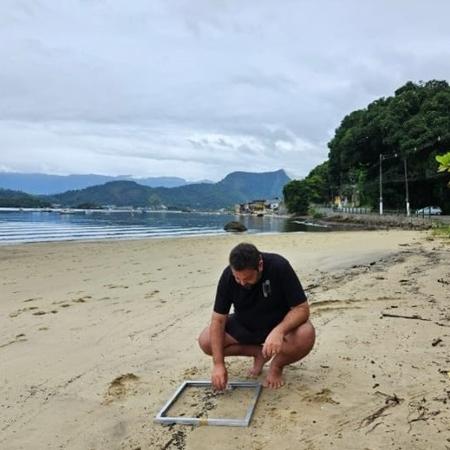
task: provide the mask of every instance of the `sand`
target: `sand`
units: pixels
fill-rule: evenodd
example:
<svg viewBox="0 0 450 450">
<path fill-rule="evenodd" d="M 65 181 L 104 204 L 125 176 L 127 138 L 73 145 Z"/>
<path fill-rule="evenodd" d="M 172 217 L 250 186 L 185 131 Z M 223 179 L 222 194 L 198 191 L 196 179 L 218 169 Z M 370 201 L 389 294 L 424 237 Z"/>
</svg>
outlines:
<svg viewBox="0 0 450 450">
<path fill-rule="evenodd" d="M 236 235 L 127 241 L 55 243 L 0 247 L 0 448 L 5 449 L 255 449 L 450 449 L 450 309 L 450 247 L 422 232 L 396 231 L 359 232 L 262 235 L 244 237 L 266 251 L 280 252 L 292 262 L 310 298 L 312 319 L 318 336 L 315 348 L 306 359 L 285 369 L 285 386 L 278 390 L 263 390 L 249 428 L 198 427 L 175 425 L 168 427 L 153 423 L 154 417 L 184 379 L 209 379 L 211 362 L 198 348 L 196 338 L 209 320 L 217 281 L 232 246 L 244 239 Z M 231 380 L 245 380 L 249 359 L 235 357 L 227 360 Z M 207 417 L 208 409 L 200 396 L 197 406 Z M 243 400 L 235 402 L 238 417 Z"/>
</svg>

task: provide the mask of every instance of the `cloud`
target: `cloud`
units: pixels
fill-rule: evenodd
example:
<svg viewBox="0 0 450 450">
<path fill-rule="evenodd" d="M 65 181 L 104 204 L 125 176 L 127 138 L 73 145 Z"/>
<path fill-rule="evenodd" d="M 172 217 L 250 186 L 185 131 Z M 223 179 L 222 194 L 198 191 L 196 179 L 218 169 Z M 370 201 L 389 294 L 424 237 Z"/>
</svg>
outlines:
<svg viewBox="0 0 450 450">
<path fill-rule="evenodd" d="M 9 122 L 0 122 L 0 138 L 3 148 L 2 161 L 8 168 L 17 164 L 25 171 L 35 171 L 61 174 L 74 173 L 89 173 L 110 174 L 131 173 L 136 176 L 155 176 L 165 173 L 191 179 L 207 178 L 219 180 L 227 173 L 235 170 L 258 171 L 272 170 L 284 166 L 292 172 L 301 172 L 303 162 L 308 161 L 313 165 L 318 163 L 316 149 L 286 131 L 277 130 L 258 136 L 251 134 L 217 134 L 177 127 L 169 128 L 156 128 L 147 126 L 70 122 L 57 122 L 49 123 Z"/>
<path fill-rule="evenodd" d="M 445 0 L 435 0 L 432 7 L 416 0 L 392 2 L 386 0 L 362 2 L 354 0 L 285 1 L 282 6 L 270 0 L 193 0 L 134 0 L 71 0 L 66 2 L 18 0 L 6 0 L 0 4 L 0 145 L 2 149 L 2 166 L 19 171 L 41 171 L 121 174 L 125 172 L 137 175 L 175 175 L 187 178 L 221 178 L 233 170 L 274 170 L 283 167 L 296 176 L 304 176 L 328 154 L 326 144 L 344 116 L 379 97 L 392 95 L 394 90 L 409 80 L 445 79 L 450 71 L 450 30 L 447 23 L 450 6 Z"/>
</svg>

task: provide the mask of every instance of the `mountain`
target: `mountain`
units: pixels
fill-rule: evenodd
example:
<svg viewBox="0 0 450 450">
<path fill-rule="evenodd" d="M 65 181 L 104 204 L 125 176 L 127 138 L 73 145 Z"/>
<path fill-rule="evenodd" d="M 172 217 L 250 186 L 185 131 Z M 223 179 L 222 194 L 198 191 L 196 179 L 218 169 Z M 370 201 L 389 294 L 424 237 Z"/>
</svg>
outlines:
<svg viewBox="0 0 450 450">
<path fill-rule="evenodd" d="M 20 208 L 46 207 L 51 206 L 49 202 L 28 194 L 20 191 L 0 189 L 0 207 L 22 207 Z"/>
<path fill-rule="evenodd" d="M 183 178 L 175 177 L 157 177 L 137 178 L 133 178 L 130 177 L 121 179 L 126 179 L 130 181 L 134 181 L 142 185 L 153 187 L 168 187 L 168 188 L 186 185 L 190 183 Z"/>
<path fill-rule="evenodd" d="M 48 197 L 47 200 L 67 206 L 75 206 L 79 204 L 88 202 L 105 205 L 151 207 L 157 208 L 163 205 L 170 207 L 202 209 L 215 209 L 232 206 L 237 203 L 241 203 L 256 199 L 263 199 L 281 197 L 283 186 L 291 180 L 282 169 L 274 172 L 258 173 L 236 172 L 230 174 L 218 183 L 206 183 L 192 184 L 171 188 L 153 188 L 139 184 L 134 181 L 113 181 L 99 186 L 95 186 L 79 190 L 70 191 Z"/>
<path fill-rule="evenodd" d="M 280 170 L 273 172 L 258 173 L 240 172 L 234 172 L 228 175 L 217 184 L 226 189 L 239 192 L 243 201 L 260 198 L 265 199 L 278 197 L 282 197 L 282 190 L 284 185 L 288 183 L 290 179 L 284 170 L 280 169 Z"/>
<path fill-rule="evenodd" d="M 125 180 L 138 182 L 143 185 L 153 187 L 175 187 L 189 184 L 185 179 L 177 177 L 152 177 L 136 179 L 126 175 L 114 177 L 93 174 L 85 175 L 78 175 L 76 174 L 64 176 L 33 173 L 35 174 L 7 172 L 0 172 L 0 188 L 15 190 L 21 191 L 36 195 L 50 195 L 63 192 L 70 190 L 81 189 L 88 187 L 106 183 L 112 181 Z"/>
</svg>

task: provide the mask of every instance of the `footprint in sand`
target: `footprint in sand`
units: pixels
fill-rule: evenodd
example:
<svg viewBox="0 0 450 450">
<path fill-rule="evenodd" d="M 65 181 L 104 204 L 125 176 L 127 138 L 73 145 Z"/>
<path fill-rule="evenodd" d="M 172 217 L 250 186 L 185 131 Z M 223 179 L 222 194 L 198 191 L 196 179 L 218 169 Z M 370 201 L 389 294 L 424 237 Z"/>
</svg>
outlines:
<svg viewBox="0 0 450 450">
<path fill-rule="evenodd" d="M 108 404 L 114 401 L 124 399 L 127 395 L 136 393 L 136 386 L 139 380 L 139 377 L 132 373 L 121 375 L 114 379 L 110 384 L 105 395 L 105 399 L 103 403 Z"/>
<path fill-rule="evenodd" d="M 35 298 L 30 298 L 23 301 L 24 302 L 30 302 L 35 301 L 43 298 L 41 297 L 37 297 Z"/>
<path fill-rule="evenodd" d="M 38 309 L 38 307 L 36 306 L 30 306 L 32 307 L 21 308 L 14 312 L 9 314 L 10 319 L 11 318 L 14 318 L 27 311 L 30 311 Z M 36 315 L 35 312 L 34 314 Z"/>
<path fill-rule="evenodd" d="M 77 298 L 79 299 L 72 300 L 72 302 L 77 303 L 85 303 L 86 301 L 86 300 L 82 298 Z"/>
<path fill-rule="evenodd" d="M 336 405 L 340 403 L 339 402 L 333 399 L 332 396 L 332 392 L 329 388 L 325 388 L 320 391 L 316 393 L 311 393 L 306 395 L 304 398 L 306 401 L 314 403 L 328 403 Z"/>
<path fill-rule="evenodd" d="M 106 287 L 110 289 L 116 289 L 118 288 L 127 289 L 130 287 L 126 285 L 120 285 L 108 284 L 103 286 Z"/>
<path fill-rule="evenodd" d="M 22 333 L 17 335 L 16 335 L 15 339 L 8 342 L 4 344 L 0 344 L 0 348 L 6 347 L 12 344 L 19 342 L 23 342 L 27 341 L 27 337 L 26 339 L 25 334 Z"/>
<path fill-rule="evenodd" d="M 196 376 L 200 370 L 195 366 L 192 367 L 187 369 L 183 372 L 183 376 L 184 378 L 192 376 Z"/>
</svg>

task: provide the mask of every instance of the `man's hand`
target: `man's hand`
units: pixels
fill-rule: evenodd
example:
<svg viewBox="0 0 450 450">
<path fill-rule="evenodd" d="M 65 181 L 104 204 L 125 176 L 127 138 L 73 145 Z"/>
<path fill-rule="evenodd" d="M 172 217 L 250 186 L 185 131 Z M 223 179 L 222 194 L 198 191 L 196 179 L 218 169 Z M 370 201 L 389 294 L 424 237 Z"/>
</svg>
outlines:
<svg viewBox="0 0 450 450">
<path fill-rule="evenodd" d="M 266 339 L 262 349 L 262 353 L 265 358 L 270 358 L 276 355 L 281 352 L 282 346 L 284 340 L 284 336 L 282 332 L 274 328 L 269 334 Z"/>
<path fill-rule="evenodd" d="M 215 390 L 222 391 L 226 388 L 228 381 L 227 368 L 226 370 L 225 364 L 221 363 L 223 364 L 218 363 L 220 364 L 215 364 L 213 368 L 211 377 L 212 385 Z"/>
</svg>

